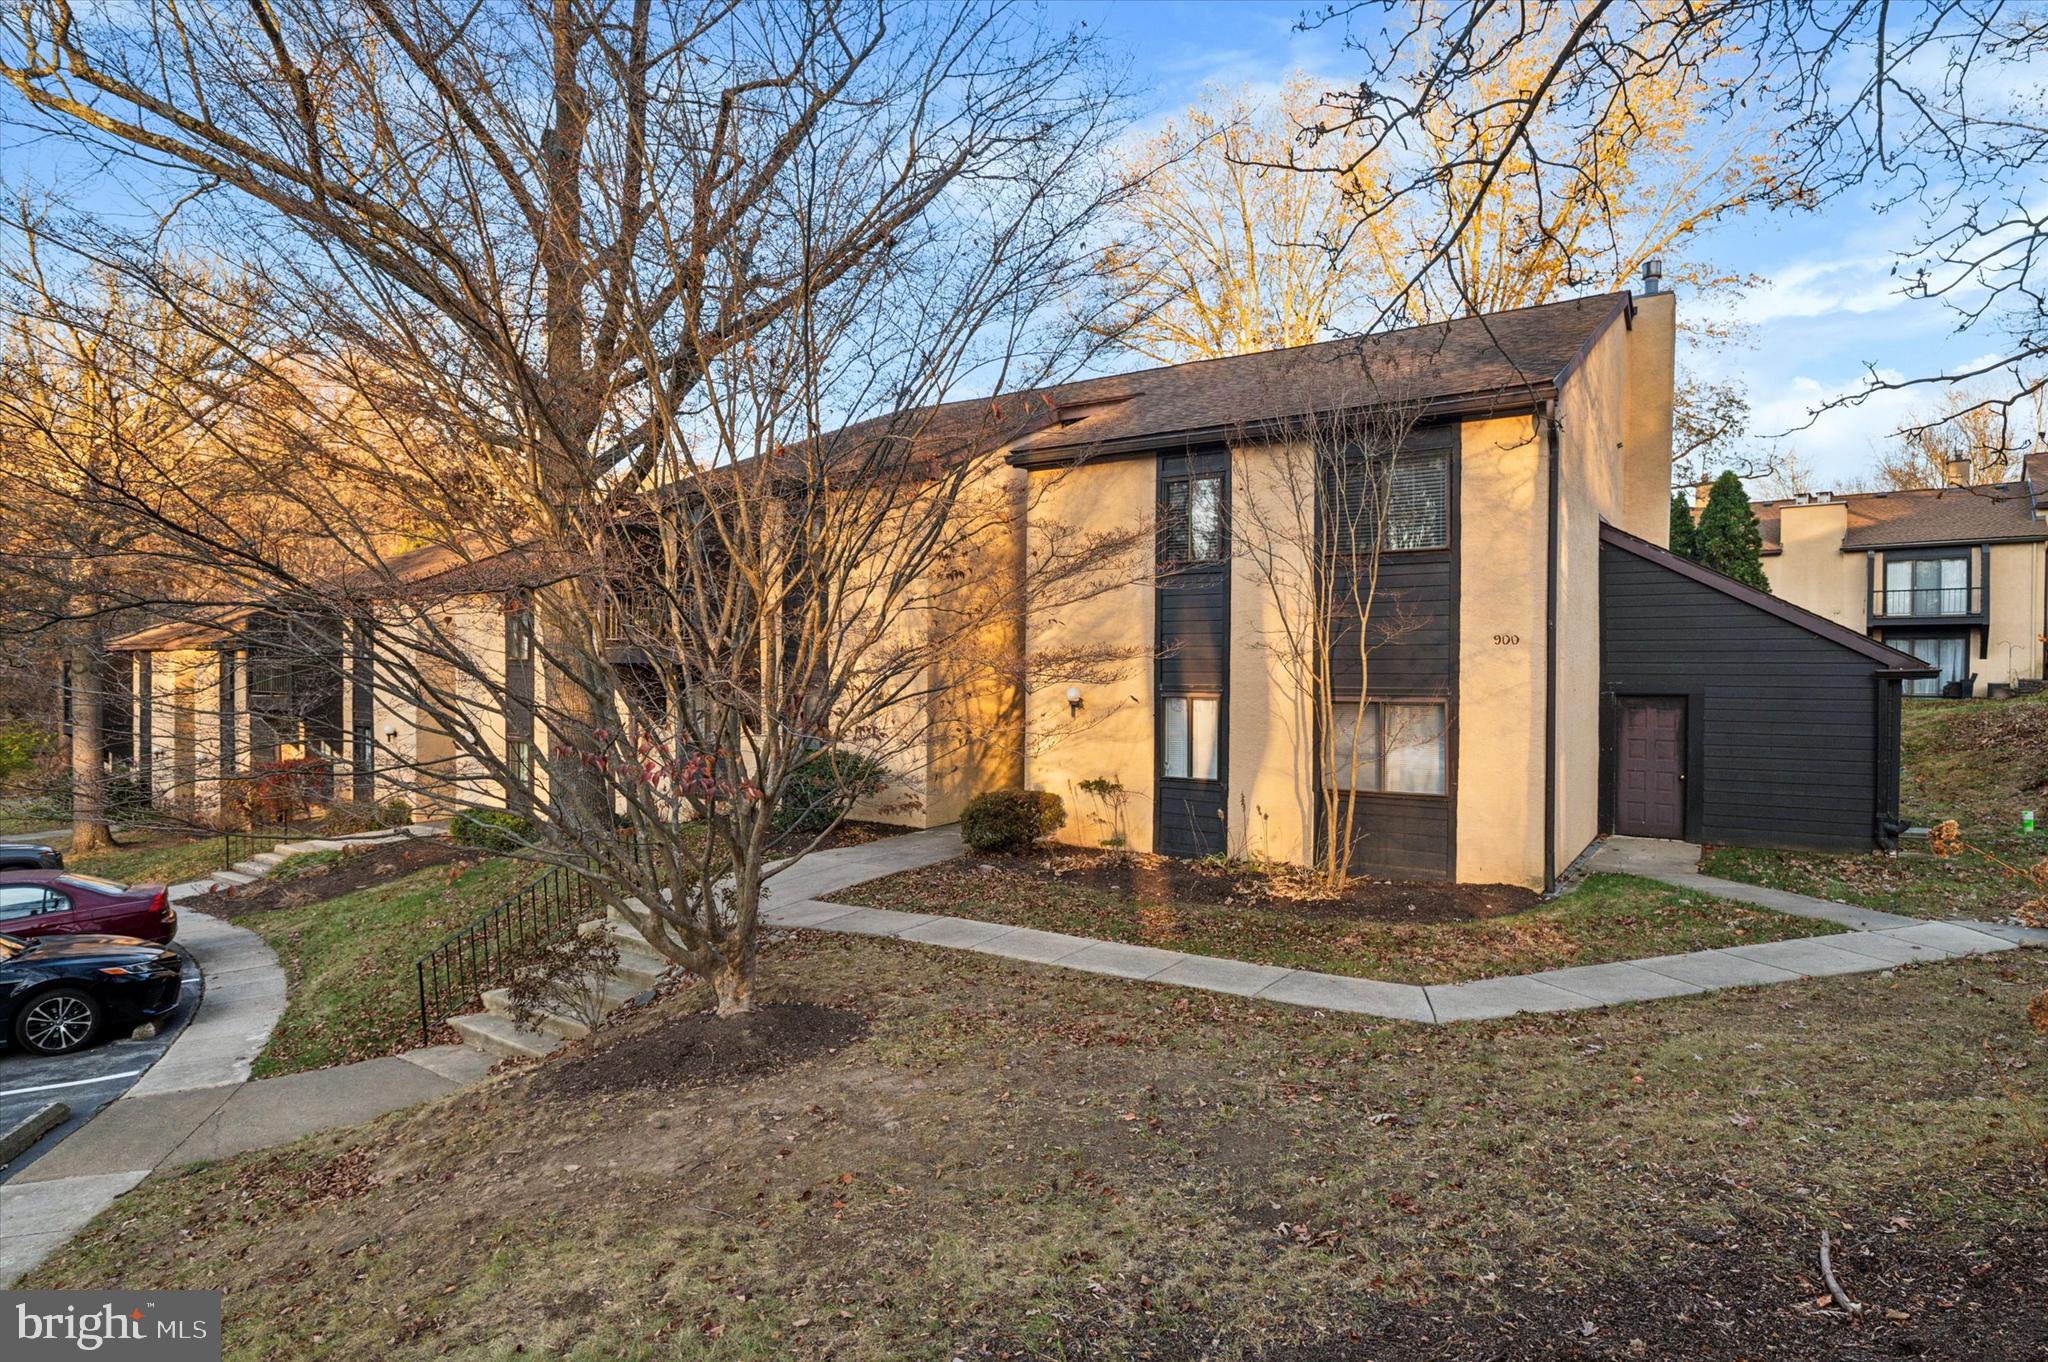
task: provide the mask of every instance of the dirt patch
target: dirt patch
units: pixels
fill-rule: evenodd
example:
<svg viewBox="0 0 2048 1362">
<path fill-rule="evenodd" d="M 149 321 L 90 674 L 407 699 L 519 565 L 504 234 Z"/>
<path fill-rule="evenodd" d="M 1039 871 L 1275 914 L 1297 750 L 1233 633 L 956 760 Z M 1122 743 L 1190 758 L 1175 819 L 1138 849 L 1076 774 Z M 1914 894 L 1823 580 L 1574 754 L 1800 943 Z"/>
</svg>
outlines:
<svg viewBox="0 0 2048 1362">
<path fill-rule="evenodd" d="M 767 1005 L 738 1018 L 722 1019 L 707 1011 L 681 1016 L 625 1034 L 584 1055 L 569 1058 L 543 1071 L 535 1082 L 539 1093 L 576 1097 L 646 1087 L 683 1088 L 777 1072 L 821 1054 L 831 1053 L 859 1039 L 867 1031 L 867 1018 L 857 1011 L 809 1003 Z"/>
<path fill-rule="evenodd" d="M 346 852 L 329 865 L 284 879 L 266 878 L 207 897 L 207 910 L 231 918 L 286 909 L 344 896 L 429 867 L 482 860 L 487 853 L 432 839 L 408 838 L 401 842 L 373 844 L 366 849 Z"/>
<path fill-rule="evenodd" d="M 1450 1362 L 1535 1362 L 1689 1358 L 1734 1362 L 1769 1357 L 1824 1359 L 1911 1357 L 2031 1362 L 2048 1355 L 2048 1313 L 2031 1307 L 2048 1285 L 2048 1232 L 1987 1227 L 1964 1242 L 1925 1243 L 1877 1217 L 1838 1238 L 1837 1269 L 1864 1311 L 1852 1317 L 1832 1307 L 1817 1269 L 1817 1228 L 1754 1218 L 1728 1229 L 1677 1230 L 1656 1271 L 1620 1276 L 1570 1290 L 1535 1290 L 1517 1283 L 1541 1273 L 1536 1262 L 1502 1262 L 1495 1283 L 1474 1291 L 1456 1285 L 1407 1299 L 1365 1294 L 1335 1303 L 1326 1318 L 1303 1322 L 1302 1338 L 1252 1353 L 1261 1362 L 1369 1362 L 1422 1357 Z M 1206 1322 L 1180 1320 L 1148 1330 L 1144 1303 L 1099 1298 L 1059 1313 L 1052 1343 L 996 1338 L 954 1351 L 997 1358 L 1096 1357 L 1114 1340 L 1156 1360 L 1216 1357 Z"/>
<path fill-rule="evenodd" d="M 1040 848 L 1014 855 L 969 857 L 953 864 L 1034 876 L 1148 902 L 1282 908 L 1309 918 L 1324 916 L 1423 924 L 1487 919 L 1524 911 L 1538 904 L 1538 896 L 1526 888 L 1501 884 L 1471 884 L 1353 879 L 1341 894 L 1332 894 L 1308 877 L 1284 868 L 1223 864 L 1131 852 L 1064 848 Z"/>
</svg>

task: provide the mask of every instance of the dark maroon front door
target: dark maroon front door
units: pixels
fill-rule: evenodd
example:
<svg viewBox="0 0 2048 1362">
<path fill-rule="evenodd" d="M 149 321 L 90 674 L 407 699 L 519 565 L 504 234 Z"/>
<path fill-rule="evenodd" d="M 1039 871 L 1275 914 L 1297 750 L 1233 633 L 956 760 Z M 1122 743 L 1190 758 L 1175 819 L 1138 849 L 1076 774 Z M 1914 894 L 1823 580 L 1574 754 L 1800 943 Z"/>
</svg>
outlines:
<svg viewBox="0 0 2048 1362">
<path fill-rule="evenodd" d="M 1685 810 L 1686 702 L 1683 698 L 1659 697 L 1622 699 L 1620 729 L 1618 750 L 1616 832 L 1626 835 L 1676 839 L 1684 836 Z"/>
</svg>

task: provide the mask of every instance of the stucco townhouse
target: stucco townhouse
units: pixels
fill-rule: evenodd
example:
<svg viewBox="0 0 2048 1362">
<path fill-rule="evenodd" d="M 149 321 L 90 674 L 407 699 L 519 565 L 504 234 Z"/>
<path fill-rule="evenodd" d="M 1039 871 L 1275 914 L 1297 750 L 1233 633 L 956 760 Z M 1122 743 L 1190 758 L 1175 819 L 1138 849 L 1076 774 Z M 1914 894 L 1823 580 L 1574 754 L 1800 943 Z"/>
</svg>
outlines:
<svg viewBox="0 0 2048 1362">
<path fill-rule="evenodd" d="M 1930 489 L 1847 493 L 1819 492 L 1755 506 L 1764 537 L 1764 568 L 1775 595 L 1922 659 L 1938 673 L 1913 680 L 1906 687 L 1909 696 L 1977 695 L 2038 689 L 2043 682 L 2044 644 L 2048 644 L 2048 451 L 2026 456 L 2014 479 L 1969 485 L 1961 467 L 1952 467 L 1953 485 Z"/>
<path fill-rule="evenodd" d="M 1604 831 L 1738 843 L 1856 849 L 1896 836 L 1900 690 L 1936 674 L 1933 666 L 1868 636 L 1860 619 L 1833 618 L 1740 585 L 1667 552 L 1675 307 L 1670 293 L 1621 291 L 1361 338 L 1127 373 L 932 409 L 905 446 L 914 458 L 976 460 L 978 477 L 1017 512 L 948 574 L 1016 592 L 1014 619 L 989 646 L 1014 660 L 932 693 L 925 740 L 891 759 L 897 785 L 860 812 L 915 826 L 948 823 L 978 789 L 1020 784 L 1061 794 L 1071 814 L 1062 838 L 1168 854 L 1314 860 L 1335 778 L 1356 799 L 1352 867 L 1381 876 L 1550 886 Z M 1381 641 L 1329 675 L 1326 707 L 1279 645 L 1315 608 L 1274 588 L 1271 548 L 1252 537 L 1308 431 L 1392 409 L 1403 414 L 1397 442 L 1371 456 L 1390 460 L 1371 619 L 1332 618 L 1320 626 Z M 251 682 L 257 640 L 246 623 L 202 635 L 147 633 L 123 641 L 157 714 L 137 716 L 134 742 L 177 792 L 270 750 L 272 704 Z M 331 751 L 358 798 L 382 794 L 372 748 L 400 752 L 408 772 L 439 767 L 466 797 L 527 803 L 533 788 L 483 789 L 417 716 L 393 709 L 366 668 L 345 665 L 302 732 Z M 1108 589 L 1054 604 L 1031 599 L 1029 563 L 1058 535 L 1138 528 L 1151 551 Z M 442 593 L 473 620 L 478 665 L 531 669 L 532 640 L 489 589 Z M 1030 658 L 1118 646 L 1125 657 L 1084 684 L 1049 678 Z M 1340 779 L 1318 757 L 1318 713 L 1334 713 L 1348 757 Z M 534 746 L 530 710 L 485 717 L 494 741 Z"/>
</svg>

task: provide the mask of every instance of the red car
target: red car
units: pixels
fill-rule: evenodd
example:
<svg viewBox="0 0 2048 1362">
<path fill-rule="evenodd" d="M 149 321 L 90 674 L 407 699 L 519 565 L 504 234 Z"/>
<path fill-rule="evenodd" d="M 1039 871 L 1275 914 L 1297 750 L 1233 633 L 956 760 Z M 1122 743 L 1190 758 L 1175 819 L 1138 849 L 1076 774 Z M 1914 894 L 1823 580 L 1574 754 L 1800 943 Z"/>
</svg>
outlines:
<svg viewBox="0 0 2048 1362">
<path fill-rule="evenodd" d="M 0 933 L 26 939 L 75 934 L 120 935 L 165 945 L 175 937 L 177 918 L 164 885 L 144 884 L 129 886 L 77 872 L 38 870 L 0 873 Z"/>
</svg>

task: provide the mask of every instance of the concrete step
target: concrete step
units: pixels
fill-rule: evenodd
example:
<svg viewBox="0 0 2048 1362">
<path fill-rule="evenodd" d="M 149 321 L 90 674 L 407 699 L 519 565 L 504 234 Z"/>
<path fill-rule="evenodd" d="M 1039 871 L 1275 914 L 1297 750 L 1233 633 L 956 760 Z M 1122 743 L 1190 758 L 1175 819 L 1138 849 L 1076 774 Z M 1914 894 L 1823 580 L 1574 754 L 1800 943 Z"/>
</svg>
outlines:
<svg viewBox="0 0 2048 1362">
<path fill-rule="evenodd" d="M 547 1012 L 537 1019 L 537 1030 L 568 1039 L 578 1039 L 589 1034 L 589 1027 L 580 1019 L 564 1013 Z M 606 982 L 602 990 L 605 1001 L 604 1011 L 607 1016 L 643 994 L 646 990 L 622 980 L 614 979 Z M 510 1020 L 514 1011 L 509 988 L 486 990 L 481 996 L 488 1013 Z"/>
<path fill-rule="evenodd" d="M 235 870 L 219 870 L 211 873 L 211 877 L 216 883 L 232 887 L 239 887 L 253 882 L 257 876 Z"/>
<path fill-rule="evenodd" d="M 468 1045 L 492 1054 L 508 1057 L 545 1057 L 562 1043 L 561 1037 L 519 1027 L 505 1017 L 487 1012 L 450 1017 L 450 1024 Z"/>
<path fill-rule="evenodd" d="M 251 857 L 246 864 L 251 864 L 267 869 L 280 863 L 287 857 L 282 852 L 272 851 L 257 854 Z"/>
<path fill-rule="evenodd" d="M 233 872 L 247 876 L 250 880 L 261 878 L 268 873 L 269 867 L 252 859 L 236 863 L 233 867 Z"/>
<path fill-rule="evenodd" d="M 578 931 L 586 935 L 601 932 L 610 935 L 620 952 L 616 975 L 642 988 L 654 986 L 674 967 L 671 962 L 651 948 L 639 933 L 628 924 L 607 919 L 594 919 L 579 926 Z"/>
</svg>

